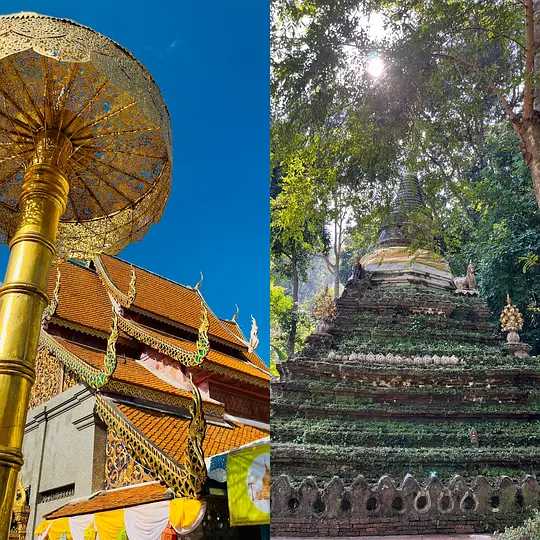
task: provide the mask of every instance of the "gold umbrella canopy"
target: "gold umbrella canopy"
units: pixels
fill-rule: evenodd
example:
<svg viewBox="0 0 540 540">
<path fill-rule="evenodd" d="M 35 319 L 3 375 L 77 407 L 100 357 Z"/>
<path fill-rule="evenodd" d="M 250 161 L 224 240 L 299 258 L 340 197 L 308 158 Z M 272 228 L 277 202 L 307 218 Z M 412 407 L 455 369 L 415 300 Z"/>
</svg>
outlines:
<svg viewBox="0 0 540 540">
<path fill-rule="evenodd" d="M 60 223 L 57 244 L 58 256 L 89 259 L 100 253 L 114 254 L 130 242 L 139 238 L 160 218 L 170 190 L 171 152 L 169 115 L 158 88 L 149 73 L 131 54 L 106 37 L 74 22 L 33 13 L 21 13 L 0 17 L 0 235 L 5 242 L 15 231 L 19 212 L 18 203 L 25 170 L 35 154 L 37 144 L 45 131 L 63 141 L 62 171 L 69 180 L 68 204 Z"/>
</svg>

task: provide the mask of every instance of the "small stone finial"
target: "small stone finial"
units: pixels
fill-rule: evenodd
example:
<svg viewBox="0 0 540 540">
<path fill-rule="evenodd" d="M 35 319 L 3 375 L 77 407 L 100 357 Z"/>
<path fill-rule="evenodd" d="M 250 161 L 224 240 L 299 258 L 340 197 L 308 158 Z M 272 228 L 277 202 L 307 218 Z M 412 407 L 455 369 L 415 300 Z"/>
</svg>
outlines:
<svg viewBox="0 0 540 540">
<path fill-rule="evenodd" d="M 355 281 L 360 280 L 364 277 L 365 273 L 365 271 L 361 263 L 361 258 L 359 257 L 354 267 L 353 272 L 350 279 Z"/>
<path fill-rule="evenodd" d="M 195 284 L 194 289 L 197 291 L 199 291 L 204 279 L 204 275 L 202 271 L 200 273 L 200 277 L 199 281 Z"/>
<path fill-rule="evenodd" d="M 468 285 L 469 290 L 477 290 L 477 284 L 475 272 L 475 266 L 470 259 L 467 268 L 467 274 L 466 274 Z"/>
<path fill-rule="evenodd" d="M 231 318 L 231 321 L 236 323 L 238 320 L 239 312 L 239 308 L 238 304 L 235 304 L 236 309 L 234 313 Z"/>
<path fill-rule="evenodd" d="M 259 342 L 258 333 L 258 327 L 256 321 L 256 319 L 251 314 L 252 323 L 249 342 L 248 347 L 249 352 L 251 353 L 255 351 L 258 346 Z"/>
</svg>

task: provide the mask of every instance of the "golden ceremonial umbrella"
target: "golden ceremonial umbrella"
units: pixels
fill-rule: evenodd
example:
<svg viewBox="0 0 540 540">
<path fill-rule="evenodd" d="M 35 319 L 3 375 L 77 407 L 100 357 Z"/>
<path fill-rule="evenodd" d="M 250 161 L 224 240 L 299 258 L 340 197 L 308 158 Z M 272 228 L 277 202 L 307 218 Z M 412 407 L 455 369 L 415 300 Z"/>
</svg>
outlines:
<svg viewBox="0 0 540 540">
<path fill-rule="evenodd" d="M 22 464 L 21 448 L 30 391 L 34 376 L 34 361 L 39 338 L 41 317 L 47 302 L 46 287 L 48 271 L 55 256 L 88 259 L 103 252 L 114 254 L 130 242 L 139 238 L 159 219 L 169 193 L 171 156 L 169 116 L 157 86 L 146 70 L 131 54 L 109 39 L 72 21 L 30 13 L 0 16 L 0 237 L 10 243 L 10 255 L 4 283 L 0 290 L 0 540 L 6 540 L 18 472 Z"/>
</svg>

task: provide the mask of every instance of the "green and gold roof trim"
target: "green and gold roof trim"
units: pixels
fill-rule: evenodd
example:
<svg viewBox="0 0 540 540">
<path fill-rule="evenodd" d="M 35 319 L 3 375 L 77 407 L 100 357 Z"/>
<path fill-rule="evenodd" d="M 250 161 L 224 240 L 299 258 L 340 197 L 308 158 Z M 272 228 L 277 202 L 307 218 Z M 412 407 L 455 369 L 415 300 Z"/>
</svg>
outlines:
<svg viewBox="0 0 540 540">
<path fill-rule="evenodd" d="M 210 349 L 210 345 L 208 337 L 208 330 L 209 324 L 207 311 L 204 305 L 202 307 L 201 324 L 199 328 L 198 338 L 196 342 L 196 350 L 191 352 L 167 342 L 159 338 L 152 334 L 141 325 L 117 313 L 120 329 L 133 338 L 140 342 L 188 367 L 194 367 L 201 364 Z"/>
<path fill-rule="evenodd" d="M 121 306 L 125 308 L 130 308 L 136 297 L 136 275 L 134 267 L 131 265 L 131 274 L 128 293 L 127 294 L 123 292 L 117 287 L 109 276 L 101 259 L 101 257 L 97 256 L 93 260 L 97 275 L 111 297 Z"/>
<path fill-rule="evenodd" d="M 187 367 L 194 367 L 200 365 L 210 350 L 210 344 L 208 336 L 209 323 L 207 306 L 201 295 L 201 318 L 196 345 L 196 350 L 191 352 L 167 342 L 154 335 L 141 325 L 124 316 L 123 308 L 130 308 L 136 297 L 136 275 L 133 266 L 131 266 L 131 276 L 128 293 L 124 293 L 117 287 L 109 276 L 99 256 L 93 260 L 98 276 L 105 287 L 113 306 L 113 310 L 118 318 L 120 329 L 131 337 Z"/>
<path fill-rule="evenodd" d="M 118 337 L 118 317 L 113 312 L 111 332 L 107 342 L 107 347 L 104 356 L 104 366 L 101 371 L 92 367 L 64 347 L 42 328 L 40 336 L 40 346 L 45 348 L 81 381 L 93 389 L 98 390 L 105 386 L 115 371 L 117 366 L 116 345 Z"/>
<path fill-rule="evenodd" d="M 57 275 L 54 289 L 49 302 L 44 311 L 42 317 L 42 326 L 46 328 L 46 327 L 55 313 L 58 306 L 59 300 L 59 295 L 61 280 L 61 273 L 59 267 L 57 267 Z"/>
</svg>

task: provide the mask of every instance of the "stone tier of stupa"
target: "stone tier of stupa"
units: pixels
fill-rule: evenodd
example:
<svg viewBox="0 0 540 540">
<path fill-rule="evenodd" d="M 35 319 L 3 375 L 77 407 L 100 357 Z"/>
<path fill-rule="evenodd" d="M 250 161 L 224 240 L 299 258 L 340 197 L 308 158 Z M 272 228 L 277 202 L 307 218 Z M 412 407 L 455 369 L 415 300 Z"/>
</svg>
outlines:
<svg viewBox="0 0 540 540">
<path fill-rule="evenodd" d="M 446 483 L 455 473 L 470 479 L 477 476 L 522 478 L 526 474 L 536 474 L 540 469 L 540 419 L 539 394 L 540 369 L 537 358 L 511 352 L 492 320 L 487 305 L 474 290 L 457 291 L 451 271 L 445 260 L 431 251 L 411 248 L 409 215 L 424 205 L 416 180 L 408 176 L 402 182 L 390 216 L 382 230 L 376 248 L 361 260 L 337 304 L 337 314 L 334 320 L 320 326 L 297 355 L 280 365 L 281 379 L 272 385 L 272 472 L 274 479 L 285 473 L 293 486 L 312 474 L 320 485 L 337 475 L 346 484 L 361 474 L 371 483 L 389 474 L 399 484 L 408 472 L 421 482 L 435 477 Z"/>
</svg>

